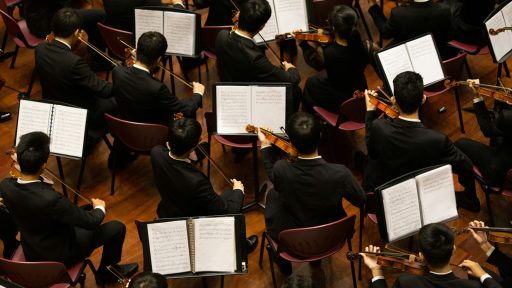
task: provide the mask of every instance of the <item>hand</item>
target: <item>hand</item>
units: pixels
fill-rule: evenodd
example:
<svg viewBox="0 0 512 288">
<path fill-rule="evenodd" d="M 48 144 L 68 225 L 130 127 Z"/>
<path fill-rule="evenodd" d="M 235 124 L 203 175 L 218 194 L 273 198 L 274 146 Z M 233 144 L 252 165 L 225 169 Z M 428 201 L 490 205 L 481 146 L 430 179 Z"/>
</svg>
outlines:
<svg viewBox="0 0 512 288">
<path fill-rule="evenodd" d="M 231 179 L 231 180 L 233 183 L 233 190 L 238 189 L 244 191 L 244 186 L 242 182 L 235 179 Z"/>
<path fill-rule="evenodd" d="M 470 260 L 465 260 L 458 266 L 467 270 L 468 275 L 478 278 L 480 278 L 484 275 L 487 274 L 478 263 Z"/>
<path fill-rule="evenodd" d="M 192 82 L 193 86 L 193 93 L 197 93 L 203 95 L 205 90 L 205 86 L 200 83 L 196 82 Z"/>
<path fill-rule="evenodd" d="M 467 79 L 468 86 L 470 87 L 473 92 L 475 96 L 475 97 L 479 97 L 478 93 L 478 89 L 475 87 L 475 83 L 476 85 L 480 84 L 479 79 Z"/>
<path fill-rule="evenodd" d="M 295 39 L 297 33 L 302 32 L 302 29 L 295 29 L 290 33 L 293 38 Z M 296 39 L 297 45 L 300 45 L 303 41 L 304 40 L 300 40 Z"/>
<path fill-rule="evenodd" d="M 470 228 L 469 229 L 474 240 L 479 244 L 481 249 L 486 253 L 492 248 L 492 245 L 488 242 L 487 235 L 485 231 L 476 231 Z M 486 227 L 484 222 L 475 220 L 469 223 L 469 227 L 475 227 L 479 228 Z"/>
<path fill-rule="evenodd" d="M 383 276 L 382 270 L 381 266 L 377 264 L 377 256 L 370 254 L 360 253 L 363 258 L 365 265 L 370 269 L 371 269 L 373 278 L 374 277 L 379 276 Z M 366 247 L 364 251 L 369 252 L 379 253 L 380 251 L 380 247 L 371 245 Z"/>
<path fill-rule="evenodd" d="M 374 90 L 370 90 L 366 89 L 365 91 L 365 95 L 366 109 L 368 111 L 372 111 L 376 110 L 376 105 L 372 104 L 369 99 L 370 99 L 370 96 L 375 97 L 377 96 L 377 92 Z"/>
<path fill-rule="evenodd" d="M 263 148 L 271 145 L 271 142 L 268 140 L 259 127 L 257 128 L 258 134 L 258 138 L 261 144 L 261 148 L 262 146 Z M 267 129 L 265 129 L 269 131 L 271 130 Z"/>
<path fill-rule="evenodd" d="M 99 206 L 104 206 L 102 207 L 106 208 L 106 205 L 104 201 L 100 199 L 94 198 L 92 199 L 91 199 L 93 207 L 94 208 L 95 208 Z"/>
<path fill-rule="evenodd" d="M 0 198 L 0 208 L 3 209 L 5 208 L 5 205 L 3 201 L 3 198 Z"/>
<path fill-rule="evenodd" d="M 170 1 L 172 5 L 180 4 L 180 5 L 184 6 L 182 0 L 172 0 Z"/>
<path fill-rule="evenodd" d="M 283 61 L 282 64 L 284 66 L 284 70 L 287 71 L 289 70 L 287 69 L 294 68 L 296 67 L 292 64 L 285 61 Z"/>
</svg>

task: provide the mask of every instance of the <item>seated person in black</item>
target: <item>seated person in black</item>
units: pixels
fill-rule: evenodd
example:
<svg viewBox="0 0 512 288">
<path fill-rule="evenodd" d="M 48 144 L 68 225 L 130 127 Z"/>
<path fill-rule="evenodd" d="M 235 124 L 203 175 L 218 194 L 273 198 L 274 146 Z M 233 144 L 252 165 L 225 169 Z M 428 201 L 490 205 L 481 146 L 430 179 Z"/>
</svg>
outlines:
<svg viewBox="0 0 512 288">
<path fill-rule="evenodd" d="M 22 175 L 18 178 L 6 178 L 0 184 L 0 194 L 4 199 L 5 204 L 21 233 L 21 244 L 27 261 L 54 261 L 61 262 L 68 266 L 72 265 L 88 257 L 97 248 L 103 246 L 102 258 L 96 274 L 97 283 L 115 282 L 117 278 L 105 268 L 111 264 L 126 277 L 135 273 L 138 267 L 137 263 L 121 265 L 116 264 L 121 260 L 122 248 L 126 231 L 125 225 L 118 221 L 102 222 L 105 216 L 105 202 L 99 199 L 91 199 L 92 209 L 88 210 L 79 208 L 60 193 L 56 191 L 48 184 L 41 181 L 40 176 L 44 169 L 49 156 L 49 147 L 50 141 L 47 135 L 42 132 L 32 132 L 22 136 L 16 150 L 17 157 Z"/>
<path fill-rule="evenodd" d="M 499 283 L 483 270 L 478 263 L 468 260 L 464 260 L 459 266 L 467 270 L 469 276 L 475 279 L 464 279 L 456 277 L 452 271 L 451 267 L 450 260 L 455 249 L 454 242 L 454 235 L 452 230 L 444 224 L 440 223 L 432 223 L 421 228 L 419 232 L 419 257 L 428 268 L 429 272 L 426 275 L 420 276 L 407 273 L 400 274 L 394 283 L 393 287 L 404 287 L 427 288 L 433 287 L 440 288 L 450 288 L 454 287 L 461 288 L 498 288 L 502 287 Z M 381 266 L 377 264 L 377 258 L 375 255 L 362 253 L 365 263 L 372 273 L 372 279 L 368 287 L 373 288 L 385 288 L 387 285 Z M 371 245 L 365 248 L 365 252 L 380 252 L 380 247 Z"/>
<path fill-rule="evenodd" d="M 156 146 L 151 150 L 151 160 L 155 184 L 159 191 L 161 199 L 156 212 L 159 218 L 191 217 L 196 216 L 221 215 L 225 214 L 240 213 L 245 195 L 243 183 L 232 178 L 233 189 L 224 191 L 220 196 L 215 192 L 209 179 L 190 162 L 189 156 L 198 144 L 201 136 L 201 126 L 195 119 L 184 118 L 171 122 L 169 129 L 168 147 Z M 248 241 L 248 251 L 252 251 L 256 248 L 257 236 L 249 236 Z"/>
<path fill-rule="evenodd" d="M 131 279 L 127 288 L 167 288 L 168 286 L 167 279 L 162 275 L 158 273 L 148 272 L 142 272 Z"/>
<path fill-rule="evenodd" d="M 304 59 L 308 65 L 319 71 L 325 69 L 326 71 L 312 76 L 307 79 L 304 89 L 302 105 L 304 111 L 312 112 L 312 106 L 319 106 L 328 110 L 334 113 L 339 113 L 340 104 L 351 97 L 356 89 L 362 91 L 368 87 L 364 73 L 365 68 L 369 61 L 369 54 L 364 46 L 356 27 L 358 18 L 356 13 L 352 8 L 345 5 L 339 5 L 332 8 L 329 18 L 329 21 L 332 31 L 335 36 L 333 43 L 320 46 L 318 42 L 304 41 L 297 40 L 301 48 L 302 47 Z"/>
<path fill-rule="evenodd" d="M 452 9 L 453 38 L 464 43 L 483 45 L 487 44 L 487 33 L 484 21 L 493 10 L 497 1 L 493 0 L 453 0 L 448 2 Z"/>
<path fill-rule="evenodd" d="M 266 227 L 272 238 L 277 240 L 280 232 L 287 229 L 308 227 L 326 224 L 340 219 L 347 216 L 342 205 L 342 199 L 344 198 L 357 207 L 361 207 L 367 199 L 364 191 L 350 171 L 343 165 L 328 163 L 318 154 L 318 146 L 321 136 L 321 126 L 313 115 L 299 111 L 291 117 L 286 125 L 286 130 L 292 144 L 297 150 L 299 154 L 298 158 L 294 163 L 283 160 L 276 161 L 274 154 L 274 149 L 262 133 L 257 133 L 261 144 L 261 150 L 267 175 L 274 186 L 267 195 L 265 213 Z M 284 274 L 291 274 L 291 264 L 280 258 L 278 264 Z"/>
<path fill-rule="evenodd" d="M 0 240 L 2 240 L 3 246 L 3 257 L 6 259 L 10 259 L 19 244 L 19 242 L 16 238 L 18 231 L 17 227 L 8 211 L 3 202 L 3 200 L 0 196 Z"/>
<path fill-rule="evenodd" d="M 222 26 L 233 25 L 232 17 L 235 15 L 237 8 L 232 4 L 235 3 L 238 5 L 239 0 L 203 0 L 209 6 L 208 15 L 204 26 Z"/>
</svg>

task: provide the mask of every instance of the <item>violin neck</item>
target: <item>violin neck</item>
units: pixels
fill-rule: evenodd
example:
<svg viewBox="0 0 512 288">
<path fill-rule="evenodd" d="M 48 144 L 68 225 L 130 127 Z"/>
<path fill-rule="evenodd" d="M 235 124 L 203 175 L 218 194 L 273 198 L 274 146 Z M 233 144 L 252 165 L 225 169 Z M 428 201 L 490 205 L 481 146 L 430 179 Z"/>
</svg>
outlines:
<svg viewBox="0 0 512 288">
<path fill-rule="evenodd" d="M 468 227 L 470 228 L 477 231 L 497 232 L 505 232 L 512 233 L 512 228 L 496 227 Z"/>
</svg>

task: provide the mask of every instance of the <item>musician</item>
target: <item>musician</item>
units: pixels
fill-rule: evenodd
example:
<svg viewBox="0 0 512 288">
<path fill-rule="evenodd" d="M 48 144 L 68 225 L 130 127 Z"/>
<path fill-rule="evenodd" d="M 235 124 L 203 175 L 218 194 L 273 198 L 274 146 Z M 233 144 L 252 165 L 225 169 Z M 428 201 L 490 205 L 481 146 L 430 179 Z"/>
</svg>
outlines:
<svg viewBox="0 0 512 288">
<path fill-rule="evenodd" d="M 303 99 L 302 100 L 303 110 L 312 112 L 312 106 L 319 106 L 335 113 L 339 113 L 340 104 L 351 97 L 354 91 L 358 90 L 362 91 L 367 88 L 367 84 L 364 72 L 366 66 L 369 60 L 368 52 L 364 46 L 356 27 L 358 17 L 355 11 L 350 7 L 343 4 L 333 7 L 329 15 L 329 22 L 335 38 L 333 42 L 327 45 L 320 45 L 316 42 L 298 40 L 299 46 L 302 47 L 304 59 L 308 65 L 319 71 L 325 69 L 326 71 L 312 76 L 308 78 L 304 87 Z"/>
<path fill-rule="evenodd" d="M 128 288 L 167 288 L 168 286 L 167 279 L 162 275 L 158 273 L 148 272 L 143 272 L 133 277 L 129 283 Z"/>
<path fill-rule="evenodd" d="M 407 6 L 399 6 L 392 8 L 389 19 L 383 14 L 382 9 L 376 4 L 377 0 L 369 0 L 370 5 L 369 12 L 383 39 L 388 39 L 393 38 L 393 40 L 389 45 L 409 40 L 415 37 L 429 32 L 433 34 L 434 39 L 438 46 L 442 59 L 449 59 L 457 54 L 459 51 L 448 46 L 447 42 L 452 40 L 451 25 L 452 25 L 451 12 L 449 7 L 441 3 L 435 3 L 431 0 L 415 0 Z"/>
<path fill-rule="evenodd" d="M 205 3 L 208 3 L 209 5 L 208 15 L 204 26 L 220 26 L 233 25 L 232 18 L 237 8 L 232 4 L 240 2 L 237 0 L 205 0 Z"/>
<path fill-rule="evenodd" d="M 512 168 L 512 108 L 503 109 L 498 112 L 489 112 L 483 99 L 474 88 L 474 96 L 473 105 L 475 109 L 478 123 L 483 134 L 490 139 L 490 146 L 468 138 L 460 138 L 455 142 L 455 146 L 465 153 L 479 169 L 484 179 L 491 185 L 501 187 L 505 182 L 507 171 Z M 478 85 L 478 80 L 470 80 Z"/>
<path fill-rule="evenodd" d="M 208 178 L 194 166 L 190 163 L 189 156 L 199 143 L 201 134 L 201 125 L 195 119 L 183 118 L 170 123 L 169 129 L 168 148 L 160 145 L 152 148 L 151 153 L 151 160 L 155 184 L 159 191 L 161 199 L 156 211 L 159 218 L 191 217 L 196 216 L 218 215 L 240 213 L 245 195 L 243 183 L 232 178 L 233 189 L 224 191 L 220 196 L 214 190 Z M 254 235 L 248 238 L 248 251 L 252 252 L 256 248 L 258 237 Z"/>
<path fill-rule="evenodd" d="M 465 260 L 459 266 L 468 270 L 468 275 L 476 279 L 462 279 L 455 276 L 452 271 L 450 264 L 450 260 L 455 249 L 454 242 L 454 236 L 452 230 L 444 224 L 440 223 L 433 223 L 422 227 L 419 232 L 419 244 L 420 256 L 430 271 L 426 275 L 420 276 L 406 273 L 400 274 L 394 283 L 393 287 L 412 287 L 421 288 L 433 287 L 446 288 L 450 287 L 465 288 L 477 288 L 481 287 L 490 288 L 498 288 L 502 286 L 499 283 L 483 270 L 479 264 L 469 260 Z M 377 257 L 370 254 L 366 254 L 362 253 L 365 263 L 371 270 L 373 277 L 369 285 L 370 288 L 381 288 L 388 287 L 381 267 L 377 262 Z M 365 248 L 365 252 L 380 252 L 379 247 L 370 246 Z"/>
<path fill-rule="evenodd" d="M 487 33 L 484 21 L 487 17 L 494 9 L 496 2 L 495 0 L 452 0 L 451 6 L 452 8 L 453 14 L 453 39 L 466 43 L 481 45 L 487 45 Z"/>
<path fill-rule="evenodd" d="M 298 70 L 291 64 L 287 62 L 282 62 L 284 70 L 273 65 L 267 58 L 263 50 L 260 49 L 253 39 L 263 28 L 271 15 L 271 11 L 270 4 L 265 0 L 247 0 L 240 4 L 240 10 L 238 26 L 234 32 L 222 31 L 217 35 L 215 47 L 217 54 L 217 68 L 221 82 L 287 82 L 293 84 L 293 99 L 289 99 L 293 104 L 294 111 L 298 110 L 300 102 L 301 92 L 299 87 L 300 77 Z"/>
<path fill-rule="evenodd" d="M 369 95 L 377 96 L 375 92 L 367 91 L 366 96 L 366 142 L 368 153 L 368 162 L 364 174 L 363 187 L 368 191 L 373 191 L 377 187 L 395 178 L 415 170 L 439 164 L 451 164 L 454 172 L 459 175 L 458 179 L 465 189 L 465 193 L 456 193 L 458 207 L 473 211 L 479 211 L 480 203 L 476 194 L 471 161 L 467 156 L 454 146 L 447 136 L 425 127 L 420 121 L 418 111 L 425 99 L 423 92 L 423 78 L 416 72 L 402 72 L 396 76 L 393 82 L 395 95 L 391 99 L 392 103 L 397 106 L 400 113 L 399 118 L 392 120 L 382 118 L 376 119 L 379 115 L 375 106 L 369 102 Z"/>
<path fill-rule="evenodd" d="M 102 224 L 106 211 L 105 202 L 99 199 L 92 199 L 92 210 L 80 209 L 60 193 L 56 192 L 49 184 L 41 182 L 40 176 L 45 168 L 49 155 L 49 137 L 42 132 L 32 132 L 22 136 L 16 150 L 18 162 L 21 170 L 21 178 L 6 178 L 0 184 L 0 194 L 4 198 L 5 204 L 21 233 L 21 242 L 25 256 L 28 261 L 54 261 L 61 262 L 68 266 L 75 264 L 87 257 L 97 248 L 103 246 L 103 253 L 96 277 L 98 283 L 114 282 L 116 278 L 106 269 L 107 265 L 112 265 L 125 276 L 131 276 L 138 268 L 137 263 L 131 264 L 119 265 L 126 229 L 124 224 L 118 221 L 110 221 Z"/>
<path fill-rule="evenodd" d="M 167 125 L 175 113 L 181 112 L 187 117 L 196 118 L 196 110 L 202 105 L 202 97 L 205 88 L 202 84 L 194 82 L 193 85 L 194 95 L 190 98 L 181 100 L 171 93 L 166 85 L 153 77 L 151 73 L 157 69 L 161 58 L 167 49 L 167 42 L 164 36 L 158 32 L 146 32 L 139 37 L 136 52 L 136 60 L 134 65 L 130 67 L 118 66 L 114 69 L 112 74 L 113 86 L 112 92 L 118 105 L 118 113 L 120 118 L 131 121 L 146 123 L 155 123 Z"/>
<path fill-rule="evenodd" d="M 13 254 L 18 246 L 19 242 L 16 238 L 18 231 L 17 227 L 7 209 L 4 204 L 3 198 L 0 197 L 0 240 L 2 240 L 3 246 L 3 257 L 6 259 L 10 259 Z"/>
<path fill-rule="evenodd" d="M 346 198 L 349 202 L 358 207 L 364 204 L 367 196 L 350 171 L 343 165 L 327 163 L 318 153 L 318 146 L 321 136 L 321 128 L 316 118 L 309 113 L 299 112 L 293 115 L 286 124 L 286 130 L 292 145 L 298 150 L 299 156 L 295 162 L 288 162 L 284 160 L 276 161 L 274 154 L 274 149 L 260 130 L 258 136 L 261 143 L 261 151 L 267 176 L 275 187 L 267 194 L 265 216 L 266 227 L 272 238 L 276 241 L 280 232 L 287 229 L 315 226 L 332 222 L 347 216 L 342 205 L 342 198 Z M 291 264 L 280 257 L 278 263 L 282 272 L 287 275 L 291 274 Z"/>
</svg>

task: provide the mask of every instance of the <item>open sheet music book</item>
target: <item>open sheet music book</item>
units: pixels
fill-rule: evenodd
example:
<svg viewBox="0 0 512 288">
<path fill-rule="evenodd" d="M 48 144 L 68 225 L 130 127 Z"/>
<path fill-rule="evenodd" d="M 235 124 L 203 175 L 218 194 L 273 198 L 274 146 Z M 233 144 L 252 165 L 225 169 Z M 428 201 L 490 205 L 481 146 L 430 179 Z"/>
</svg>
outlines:
<svg viewBox="0 0 512 288">
<path fill-rule="evenodd" d="M 393 82 L 394 78 L 399 74 L 406 71 L 413 71 L 419 73 L 423 78 L 424 85 L 426 86 L 445 79 L 440 57 L 433 38 L 431 34 L 426 34 L 400 44 L 385 48 L 376 54 L 376 61 L 384 77 L 385 83 L 392 93 L 394 91 Z"/>
<path fill-rule="evenodd" d="M 376 189 L 380 210 L 378 214 L 379 222 L 379 229 L 381 236 L 385 242 L 391 242 L 402 239 L 417 233 L 422 226 L 432 223 L 449 221 L 458 217 L 452 173 L 451 165 L 447 165 L 428 171 L 430 168 L 420 170 L 391 181 L 381 186 Z"/>
<path fill-rule="evenodd" d="M 82 157 L 87 117 L 87 109 L 78 108 L 55 104 L 26 100 L 20 100 L 19 112 L 17 121 L 16 138 L 15 145 L 17 145 L 21 136 L 30 132 L 39 131 L 46 133 L 50 139 L 50 152 L 55 155 L 76 159 Z"/>
<path fill-rule="evenodd" d="M 245 128 L 247 124 L 252 124 L 258 127 L 266 127 L 271 129 L 276 132 L 280 132 L 282 127 L 286 126 L 287 115 L 289 115 L 290 109 L 291 88 L 290 84 L 280 83 L 251 83 L 247 84 L 243 83 L 216 83 L 214 86 L 214 92 L 213 109 L 216 119 L 216 133 L 224 135 L 247 134 Z"/>
<path fill-rule="evenodd" d="M 308 18 L 306 4 L 305 0 L 267 0 L 271 6 L 272 14 L 265 26 L 260 33 L 261 37 L 257 35 L 254 38 L 257 43 L 263 43 L 262 36 L 265 41 L 274 40 L 276 35 L 292 32 L 295 29 L 301 29 L 305 31 L 309 30 Z"/>
<path fill-rule="evenodd" d="M 506 1 L 499 6 L 488 16 L 484 22 L 486 27 L 487 33 L 490 41 L 491 51 L 495 61 L 501 63 L 507 60 L 510 55 L 512 51 L 512 31 L 508 30 L 502 32 L 496 35 L 489 35 L 489 29 L 493 29 L 496 30 L 500 28 L 512 26 L 512 1 L 508 0 L 510 1 Z"/>
<path fill-rule="evenodd" d="M 199 54 L 197 42 L 200 24 L 200 15 L 190 11 L 184 10 L 161 7 L 146 7 L 135 9 L 135 36 L 136 42 L 143 33 L 150 31 L 154 31 L 159 32 L 165 36 L 168 46 L 166 53 L 175 55 L 186 56 L 195 56 Z"/>
<path fill-rule="evenodd" d="M 169 276 L 177 274 L 184 277 L 193 275 L 206 272 L 221 273 L 247 273 L 247 257 L 244 244 L 245 238 L 245 221 L 243 215 L 227 215 L 223 216 L 202 217 L 171 219 L 159 219 L 155 221 L 144 223 L 143 235 L 144 270 L 150 271 Z"/>
</svg>

